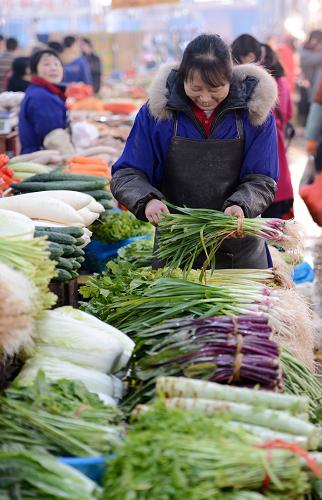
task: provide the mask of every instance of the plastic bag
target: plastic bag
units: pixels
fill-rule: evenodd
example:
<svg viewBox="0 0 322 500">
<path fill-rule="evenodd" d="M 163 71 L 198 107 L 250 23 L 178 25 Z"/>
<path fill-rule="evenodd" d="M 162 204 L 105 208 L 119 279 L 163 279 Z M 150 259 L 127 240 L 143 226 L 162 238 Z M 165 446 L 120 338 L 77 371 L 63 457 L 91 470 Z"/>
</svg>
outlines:
<svg viewBox="0 0 322 500">
<path fill-rule="evenodd" d="M 312 184 L 300 185 L 299 193 L 306 205 L 314 221 L 322 228 L 322 171 L 315 179 Z"/>
<path fill-rule="evenodd" d="M 73 143 L 76 148 L 86 148 L 94 146 L 99 136 L 99 132 L 96 126 L 87 122 L 81 121 L 83 122 L 76 122 L 71 125 L 72 133 L 72 137 Z"/>
</svg>

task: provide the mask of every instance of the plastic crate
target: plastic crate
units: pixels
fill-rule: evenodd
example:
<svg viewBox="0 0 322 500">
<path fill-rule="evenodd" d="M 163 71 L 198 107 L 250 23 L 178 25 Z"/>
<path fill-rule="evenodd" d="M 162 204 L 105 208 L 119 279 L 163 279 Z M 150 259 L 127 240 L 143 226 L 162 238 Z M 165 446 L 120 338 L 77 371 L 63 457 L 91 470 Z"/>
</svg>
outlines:
<svg viewBox="0 0 322 500">
<path fill-rule="evenodd" d="M 152 237 L 149 235 L 140 236 L 134 237 L 111 244 L 106 244 L 98 240 L 93 239 L 84 249 L 85 255 L 85 261 L 82 267 L 86 270 L 90 272 L 101 272 L 105 270 L 106 264 L 108 261 L 113 259 L 117 257 L 117 253 L 120 248 L 141 239 L 149 239 Z"/>
<path fill-rule="evenodd" d="M 87 458 L 71 457 L 60 457 L 60 461 L 76 469 L 97 483 L 101 484 L 103 477 L 105 473 L 107 457 L 100 456 L 102 457 L 91 457 Z"/>
</svg>

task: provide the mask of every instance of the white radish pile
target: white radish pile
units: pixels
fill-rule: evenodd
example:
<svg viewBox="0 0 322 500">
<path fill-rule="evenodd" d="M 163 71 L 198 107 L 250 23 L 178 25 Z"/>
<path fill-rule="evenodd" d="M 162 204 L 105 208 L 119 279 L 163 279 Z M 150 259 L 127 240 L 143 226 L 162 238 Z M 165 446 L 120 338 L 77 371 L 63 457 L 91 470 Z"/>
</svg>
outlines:
<svg viewBox="0 0 322 500">
<path fill-rule="evenodd" d="M 49 226 L 55 223 L 61 224 L 66 226 L 83 227 L 89 226 L 98 218 L 100 213 L 104 211 L 104 207 L 91 196 L 87 194 L 74 191 L 63 190 L 43 191 L 18 195 L 13 197 L 0 198 L 0 209 L 10 210 L 24 215 L 34 220 L 41 221 L 47 221 Z"/>
</svg>

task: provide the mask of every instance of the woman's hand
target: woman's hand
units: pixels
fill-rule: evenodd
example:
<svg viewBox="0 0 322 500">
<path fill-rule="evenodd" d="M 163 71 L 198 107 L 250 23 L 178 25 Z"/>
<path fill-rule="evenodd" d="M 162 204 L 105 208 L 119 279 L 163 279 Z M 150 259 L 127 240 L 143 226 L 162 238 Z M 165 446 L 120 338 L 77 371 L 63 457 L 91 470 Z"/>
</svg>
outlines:
<svg viewBox="0 0 322 500">
<path fill-rule="evenodd" d="M 170 213 L 167 207 L 164 203 L 157 199 L 152 199 L 146 204 L 145 211 L 146 218 L 147 218 L 149 222 L 155 226 L 157 226 L 161 220 L 164 215 L 169 215 Z"/>
<path fill-rule="evenodd" d="M 231 237 L 233 238 L 237 237 L 241 237 L 243 236 L 243 232 L 242 228 L 243 228 L 244 213 L 241 207 L 236 205 L 232 205 L 232 206 L 226 208 L 224 212 L 225 215 L 233 216 L 238 218 L 238 227 L 237 231 L 232 234 Z"/>
</svg>

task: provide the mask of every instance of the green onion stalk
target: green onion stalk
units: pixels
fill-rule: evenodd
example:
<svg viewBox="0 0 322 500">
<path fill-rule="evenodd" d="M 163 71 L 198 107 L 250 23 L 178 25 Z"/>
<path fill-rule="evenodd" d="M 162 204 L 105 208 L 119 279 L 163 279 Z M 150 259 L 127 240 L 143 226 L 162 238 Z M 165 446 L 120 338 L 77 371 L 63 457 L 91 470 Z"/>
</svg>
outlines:
<svg viewBox="0 0 322 500">
<path fill-rule="evenodd" d="M 309 402 L 309 415 L 312 422 L 322 424 L 322 385 L 312 371 L 309 369 L 289 352 L 287 350 L 283 349 L 281 353 L 280 360 L 285 376 L 284 379 L 284 383 L 285 389 L 288 393 L 307 397 Z"/>
<path fill-rule="evenodd" d="M 186 317 L 201 317 L 251 315 L 267 315 L 271 326 L 280 338 L 288 338 L 293 336 L 296 329 L 294 321 L 294 307 L 298 308 L 304 302 L 294 290 L 273 290 L 268 287 L 263 286 L 259 288 L 249 284 L 236 286 L 210 286 L 172 278 L 160 278 L 151 284 L 144 292 L 140 291 L 138 296 L 133 289 L 131 294 L 113 299 L 101 307 L 100 314 L 101 319 L 130 335 L 134 336 L 144 328 L 151 327 L 170 319 Z"/>
<path fill-rule="evenodd" d="M 57 274 L 55 261 L 50 260 L 50 253 L 47 241 L 43 237 L 30 240 L 24 240 L 14 237 L 0 237 L 0 261 L 21 272 L 31 279 L 38 291 L 36 317 L 43 309 L 47 309 L 56 303 L 57 297 L 49 291 L 48 286 L 50 282 Z"/>
<path fill-rule="evenodd" d="M 182 208 L 169 204 L 170 208 L 174 209 L 176 213 L 165 216 L 158 225 L 158 258 L 165 262 L 170 268 L 182 268 L 186 274 L 193 268 L 195 260 L 203 253 L 205 255 L 200 277 L 203 281 L 207 268 L 216 269 L 216 254 L 219 248 L 226 238 L 237 236 L 252 236 L 276 243 L 292 254 L 294 259 L 297 260 L 302 251 L 302 243 L 299 225 L 293 221 L 287 221 L 274 218 L 256 218 L 250 219 L 245 217 L 242 221 L 236 217 L 229 216 L 217 210 Z"/>
</svg>

